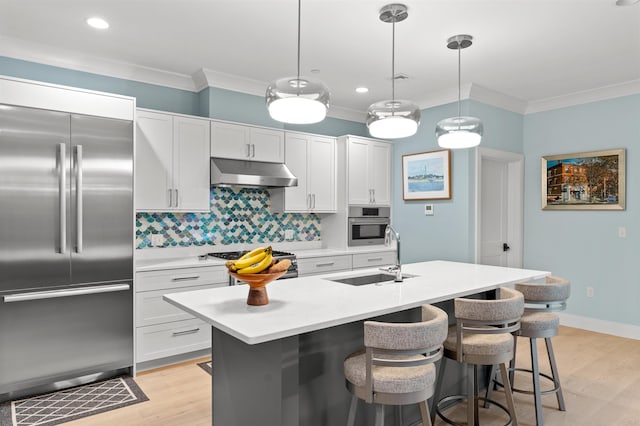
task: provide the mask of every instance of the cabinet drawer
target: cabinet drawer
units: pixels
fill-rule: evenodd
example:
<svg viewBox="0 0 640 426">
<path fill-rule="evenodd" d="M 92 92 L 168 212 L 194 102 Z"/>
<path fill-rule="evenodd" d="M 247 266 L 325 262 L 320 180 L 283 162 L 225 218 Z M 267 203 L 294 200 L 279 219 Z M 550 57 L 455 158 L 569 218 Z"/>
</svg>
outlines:
<svg viewBox="0 0 640 426">
<path fill-rule="evenodd" d="M 228 283 L 228 274 L 226 268 L 220 264 L 220 266 L 189 268 L 157 271 L 141 272 L 136 273 L 136 292 L 149 291 L 163 289 L 175 289 L 180 292 L 180 288 L 200 285 L 222 283 Z"/>
<path fill-rule="evenodd" d="M 374 253 L 369 253 L 353 254 L 353 269 L 370 267 L 391 265 L 395 264 L 395 252 L 378 252 Z"/>
<path fill-rule="evenodd" d="M 302 259 L 298 259 L 298 271 L 300 275 L 310 275 L 352 269 L 352 264 L 351 255 L 345 255 L 341 256 L 331 256 Z"/>
<path fill-rule="evenodd" d="M 223 286 L 227 284 L 211 284 L 209 285 L 183 287 L 176 289 L 163 289 L 136 293 L 135 297 L 136 303 L 136 326 L 138 327 L 189 319 L 193 319 L 193 316 L 163 300 L 162 296 L 167 293 L 198 290 Z"/>
<path fill-rule="evenodd" d="M 142 362 L 208 348 L 211 346 L 211 337 L 210 326 L 198 319 L 192 319 L 183 321 L 137 328 L 136 333 L 137 342 L 136 347 L 136 362 Z"/>
</svg>

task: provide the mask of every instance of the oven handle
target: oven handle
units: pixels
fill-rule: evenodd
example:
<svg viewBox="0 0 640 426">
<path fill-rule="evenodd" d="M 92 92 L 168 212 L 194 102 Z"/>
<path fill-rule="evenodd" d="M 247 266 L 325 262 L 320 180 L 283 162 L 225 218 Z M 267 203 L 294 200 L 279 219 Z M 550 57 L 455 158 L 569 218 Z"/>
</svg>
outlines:
<svg viewBox="0 0 640 426">
<path fill-rule="evenodd" d="M 130 290 L 130 284 L 115 284 L 113 285 L 109 285 L 89 287 L 83 287 L 75 289 L 59 290 L 47 291 L 24 293 L 20 293 L 4 296 L 4 303 L 49 299 L 54 298 L 76 296 L 112 292 Z"/>
</svg>

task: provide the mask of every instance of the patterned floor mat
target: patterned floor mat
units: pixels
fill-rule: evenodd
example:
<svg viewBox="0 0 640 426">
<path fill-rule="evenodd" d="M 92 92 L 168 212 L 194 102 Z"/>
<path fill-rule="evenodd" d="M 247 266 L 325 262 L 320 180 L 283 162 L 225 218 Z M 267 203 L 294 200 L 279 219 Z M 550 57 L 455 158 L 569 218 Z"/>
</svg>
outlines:
<svg viewBox="0 0 640 426">
<path fill-rule="evenodd" d="M 113 379 L 89 384 L 20 400 L 16 400 L 0 404 L 0 426 L 53 426 L 81 418 L 149 400 L 131 377 L 119 377 Z"/>
<path fill-rule="evenodd" d="M 207 362 L 198 363 L 197 365 L 201 367 L 204 370 L 211 375 L 212 375 L 212 361 L 205 361 Z"/>
</svg>

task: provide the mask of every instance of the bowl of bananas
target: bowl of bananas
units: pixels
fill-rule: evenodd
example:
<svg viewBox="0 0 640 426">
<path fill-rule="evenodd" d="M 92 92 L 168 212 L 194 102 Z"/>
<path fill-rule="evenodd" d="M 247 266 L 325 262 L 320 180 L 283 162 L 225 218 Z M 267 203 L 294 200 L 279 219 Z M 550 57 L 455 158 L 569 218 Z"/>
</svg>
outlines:
<svg viewBox="0 0 640 426">
<path fill-rule="evenodd" d="M 272 248 L 270 247 L 260 247 L 247 253 L 238 259 L 228 261 L 226 265 L 229 274 L 240 281 L 247 283 L 250 287 L 247 304 L 255 306 L 265 305 L 269 303 L 268 295 L 265 286 L 269 283 L 283 276 L 287 271 L 291 264 L 290 259 L 284 259 L 277 261 L 272 256 Z"/>
</svg>

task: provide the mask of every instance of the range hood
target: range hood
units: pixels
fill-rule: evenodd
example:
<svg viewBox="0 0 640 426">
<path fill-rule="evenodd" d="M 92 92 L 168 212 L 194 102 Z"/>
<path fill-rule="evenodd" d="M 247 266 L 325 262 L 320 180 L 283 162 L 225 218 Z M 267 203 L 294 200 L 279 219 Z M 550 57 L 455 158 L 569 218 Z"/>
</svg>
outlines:
<svg viewBox="0 0 640 426">
<path fill-rule="evenodd" d="M 260 187 L 289 187 L 298 185 L 298 180 L 284 164 L 280 163 L 272 163 L 242 160 L 236 160 L 212 157 L 210 163 L 210 186 L 237 186 Z"/>
</svg>

